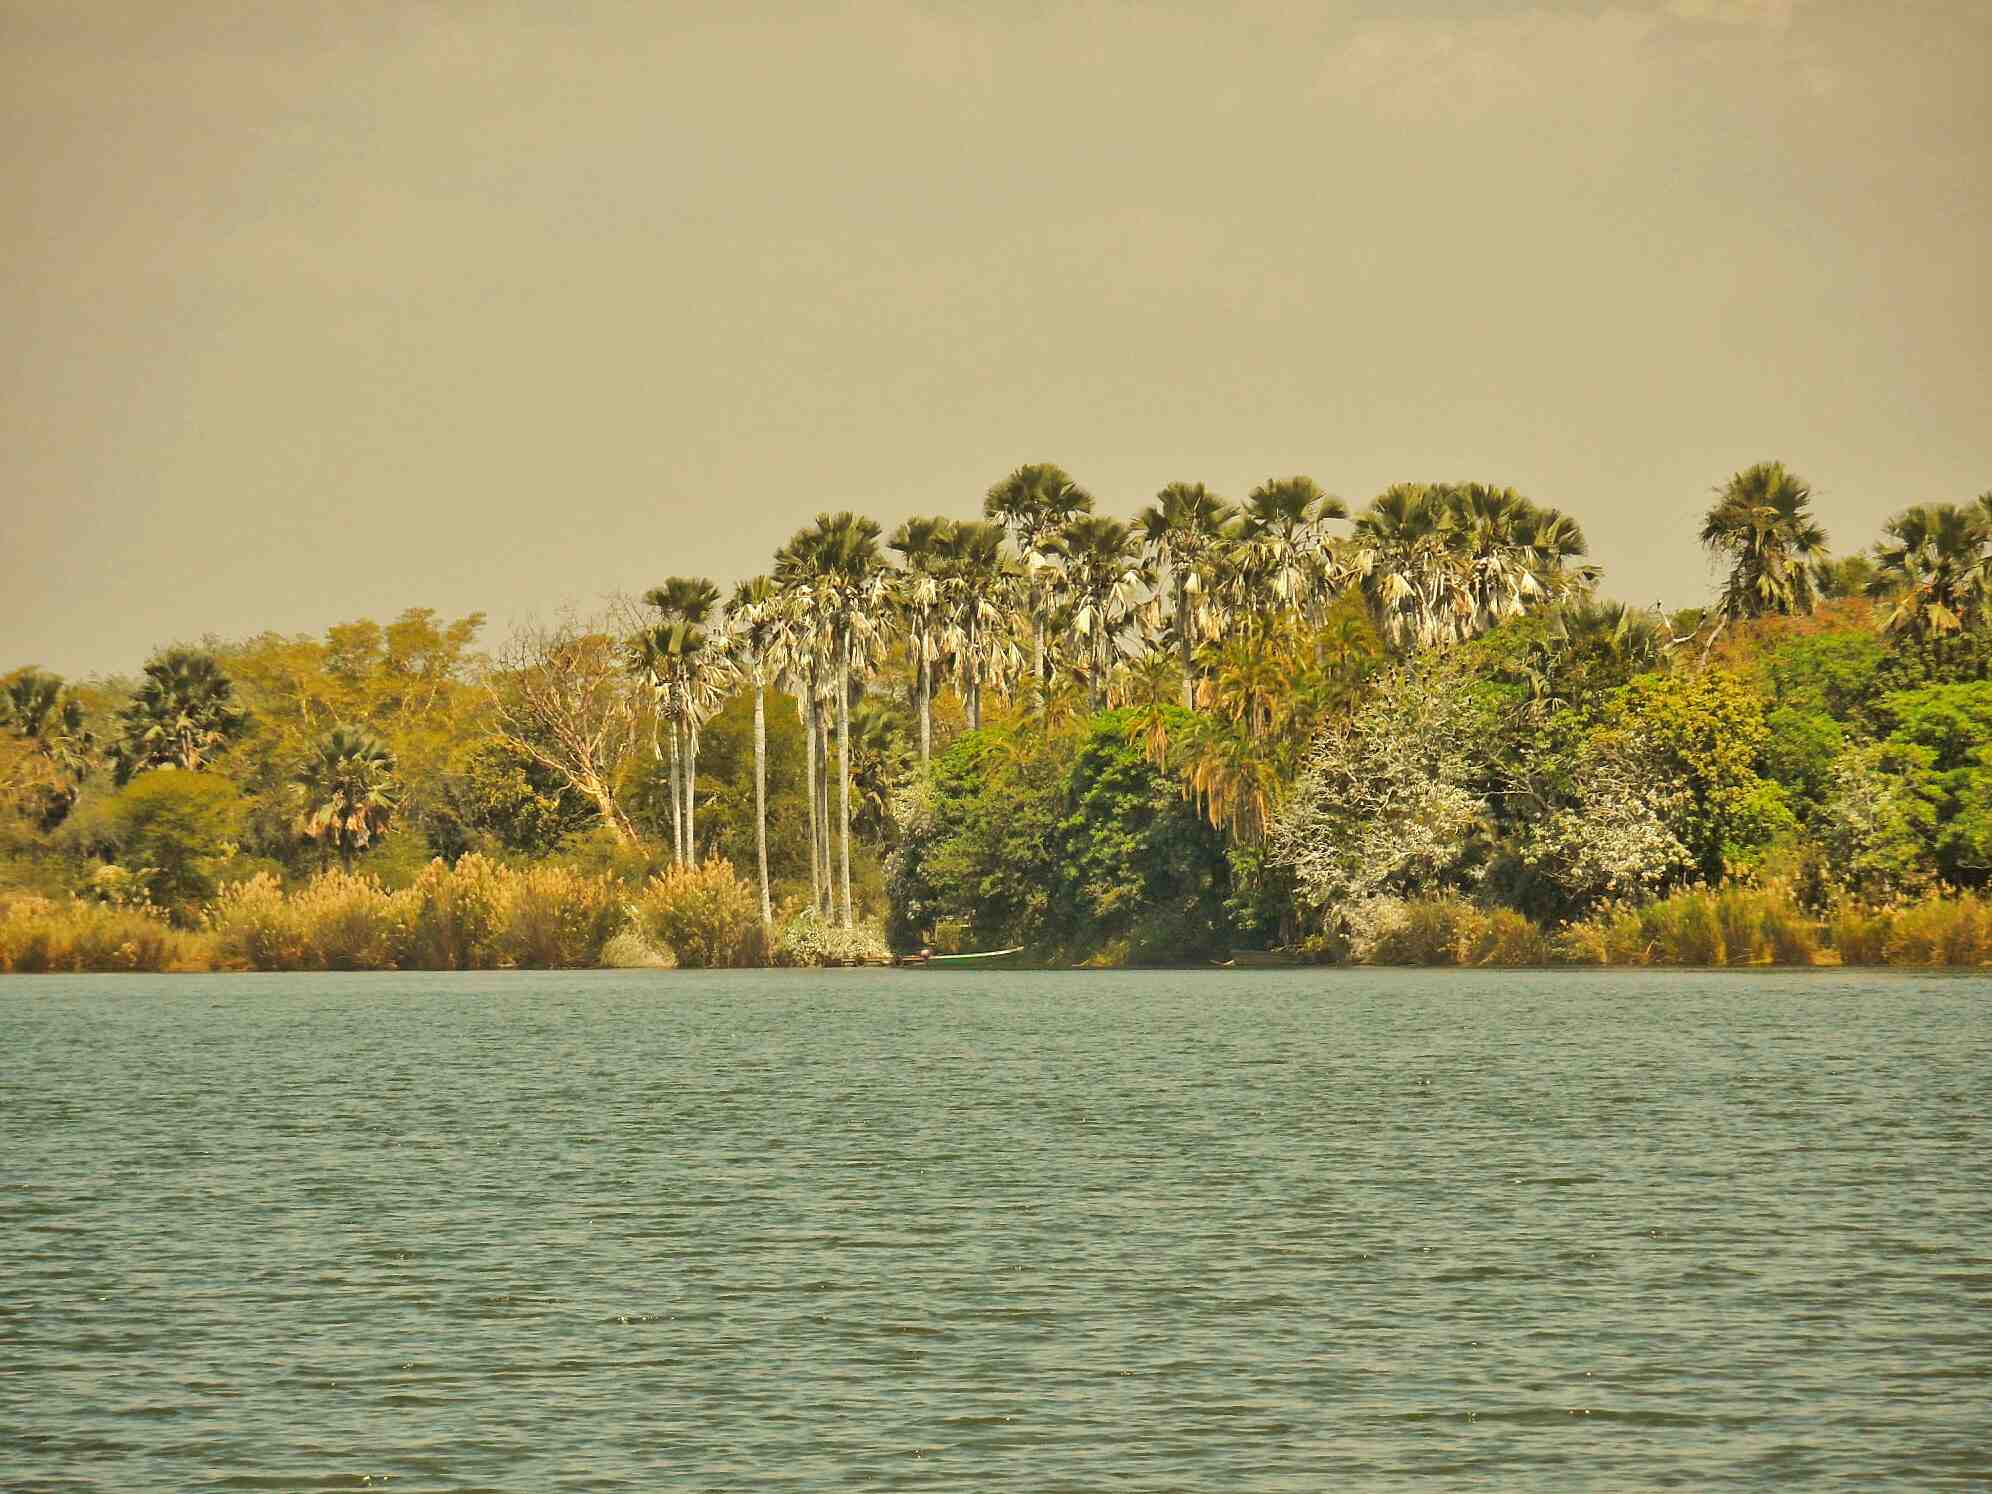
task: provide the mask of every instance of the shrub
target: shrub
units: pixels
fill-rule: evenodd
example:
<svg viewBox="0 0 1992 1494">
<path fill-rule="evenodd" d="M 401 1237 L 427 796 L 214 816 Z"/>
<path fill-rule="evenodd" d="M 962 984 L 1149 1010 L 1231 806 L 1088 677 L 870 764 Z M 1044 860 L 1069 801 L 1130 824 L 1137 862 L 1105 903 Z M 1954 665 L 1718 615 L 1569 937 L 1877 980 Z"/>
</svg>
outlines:
<svg viewBox="0 0 1992 1494">
<path fill-rule="evenodd" d="M 1828 916 L 1826 929 L 1828 940 L 1844 965 L 1880 965 L 1886 963 L 1889 937 L 1893 928 L 1893 914 L 1844 899 L 1835 905 Z"/>
<path fill-rule="evenodd" d="M 453 868 L 437 858 L 418 875 L 411 890 L 415 907 L 409 962 L 413 968 L 436 970 L 487 969 L 497 964 L 500 955 L 499 938 L 505 914 L 507 880 L 512 875 L 476 852 L 461 857 Z"/>
<path fill-rule="evenodd" d="M 1556 956 L 1553 940 L 1543 928 L 1527 917 L 1511 909 L 1499 908 L 1488 913 L 1481 928 L 1471 941 L 1469 952 L 1470 962 L 1476 965 L 1510 967 L 1539 966 L 1553 963 Z"/>
<path fill-rule="evenodd" d="M 1466 900 L 1455 895 L 1426 897 L 1406 901 L 1378 930 L 1369 950 L 1368 963 L 1380 965 L 1419 966 L 1458 965 L 1471 962 L 1471 951 L 1488 929 L 1487 917 Z"/>
<path fill-rule="evenodd" d="M 818 966 L 850 964 L 891 958 L 881 927 L 869 921 L 847 931 L 823 920 L 814 908 L 804 907 L 783 924 L 772 953 L 772 963 L 784 966 Z"/>
<path fill-rule="evenodd" d="M 416 906 L 413 892 L 389 893 L 371 876 L 329 869 L 287 897 L 274 877 L 266 873 L 225 887 L 209 911 L 209 921 L 226 964 L 266 971 L 325 970 L 345 971 L 397 969 L 407 959 L 412 943 Z"/>
<path fill-rule="evenodd" d="M 694 868 L 676 867 L 650 879 L 637 906 L 639 928 L 654 943 L 669 947 L 682 965 L 693 968 L 730 966 L 744 963 L 760 915 L 757 891 L 736 875 L 729 861 L 716 857 Z"/>
<path fill-rule="evenodd" d="M 609 939 L 602 950 L 601 963 L 607 969 L 671 969 L 676 967 L 678 961 L 668 948 L 660 950 L 651 944 L 636 929 L 627 929 Z"/>
<path fill-rule="evenodd" d="M 221 960 L 230 967 L 269 971 L 317 969 L 316 954 L 304 929 L 301 916 L 285 894 L 279 880 L 272 874 L 262 872 L 244 881 L 224 885 L 207 914 Z"/>
<path fill-rule="evenodd" d="M 213 964 L 214 943 L 207 935 L 172 927 L 162 911 L 144 906 L 127 906 L 34 896 L 10 898 L 0 893 L 0 972 L 29 973 L 206 970 Z"/>
<path fill-rule="evenodd" d="M 328 869 L 290 896 L 292 909 L 316 958 L 313 968 L 335 971 L 366 971 L 398 969 L 411 948 L 415 907 L 412 895 L 389 893 L 370 875 Z"/>
<path fill-rule="evenodd" d="M 1929 965 L 1980 966 L 1992 960 L 1992 904 L 1977 896 L 1966 894 L 1947 898 L 1931 898 L 1900 909 L 1893 917 L 1886 953 L 1889 963 Z"/>
<path fill-rule="evenodd" d="M 562 866 L 539 865 L 511 872 L 504 880 L 503 918 L 498 947 L 506 960 L 525 968 L 576 968 L 596 965 L 608 940 L 623 929 L 627 919 L 616 884 L 605 876 L 584 874 Z"/>
</svg>

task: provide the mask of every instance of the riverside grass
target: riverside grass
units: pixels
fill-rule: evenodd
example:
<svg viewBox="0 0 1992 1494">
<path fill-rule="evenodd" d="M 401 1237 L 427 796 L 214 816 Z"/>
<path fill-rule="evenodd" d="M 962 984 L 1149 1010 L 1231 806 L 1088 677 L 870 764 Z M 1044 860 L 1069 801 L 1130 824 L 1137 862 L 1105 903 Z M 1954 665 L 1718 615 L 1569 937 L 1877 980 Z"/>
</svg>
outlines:
<svg viewBox="0 0 1992 1494">
<path fill-rule="evenodd" d="M 772 946 L 760 928 L 757 895 L 723 860 L 654 877 L 635 891 L 611 878 L 553 865 L 515 870 L 471 854 L 452 867 L 435 861 L 406 889 L 390 892 L 369 876 L 331 870 L 289 891 L 267 873 L 225 888 L 199 929 L 177 928 L 151 907 L 30 895 L 0 896 L 0 973 L 420 970 L 838 964 L 880 959 L 887 951 L 875 925 L 842 931 L 805 909 L 787 910 Z M 1992 963 L 1992 899 L 1971 892 L 1886 906 L 1839 902 L 1822 914 L 1807 913 L 1784 884 L 1687 888 L 1644 904 L 1606 905 L 1586 919 L 1551 930 L 1509 909 L 1485 909 L 1454 893 L 1403 900 L 1391 909 L 1361 964 L 1428 967 L 1653 966 L 1873 966 L 1984 967 Z"/>
</svg>

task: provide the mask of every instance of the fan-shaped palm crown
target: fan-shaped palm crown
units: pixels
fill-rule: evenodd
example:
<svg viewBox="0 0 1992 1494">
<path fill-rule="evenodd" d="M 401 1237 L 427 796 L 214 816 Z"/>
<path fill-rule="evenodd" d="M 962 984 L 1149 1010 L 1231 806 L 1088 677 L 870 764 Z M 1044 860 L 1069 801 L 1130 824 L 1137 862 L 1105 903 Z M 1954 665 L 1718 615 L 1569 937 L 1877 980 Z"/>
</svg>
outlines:
<svg viewBox="0 0 1992 1494">
<path fill-rule="evenodd" d="M 1940 636 L 1958 631 L 1985 613 L 1992 576 L 1992 495 L 1968 505 L 1938 504 L 1914 506 L 1892 517 L 1884 527 L 1885 538 L 1874 546 L 1877 572 L 1867 586 L 1871 596 L 1895 599 L 1883 625 L 1890 631 L 1904 631 L 1917 636 Z"/>
<path fill-rule="evenodd" d="M 128 705 L 120 713 L 120 738 L 116 751 L 116 779 L 121 785 L 140 772 L 169 765 L 196 772 L 214 754 L 244 734 L 249 727 L 248 713 L 234 701 L 232 682 L 212 654 L 173 648 L 145 665 L 144 679 Z"/>
<path fill-rule="evenodd" d="M 1716 609 L 1726 618 L 1810 612 L 1816 602 L 1809 562 L 1826 550 L 1827 535 L 1811 514 L 1809 485 L 1778 462 L 1765 462 L 1733 475 L 1705 516 L 1700 538 L 1712 556 L 1728 560 L 1729 570 Z"/>
<path fill-rule="evenodd" d="M 298 825 L 301 836 L 331 846 L 346 863 L 386 831 L 399 804 L 395 756 L 379 738 L 359 728 L 340 724 L 320 736 L 295 777 L 304 799 Z"/>
</svg>

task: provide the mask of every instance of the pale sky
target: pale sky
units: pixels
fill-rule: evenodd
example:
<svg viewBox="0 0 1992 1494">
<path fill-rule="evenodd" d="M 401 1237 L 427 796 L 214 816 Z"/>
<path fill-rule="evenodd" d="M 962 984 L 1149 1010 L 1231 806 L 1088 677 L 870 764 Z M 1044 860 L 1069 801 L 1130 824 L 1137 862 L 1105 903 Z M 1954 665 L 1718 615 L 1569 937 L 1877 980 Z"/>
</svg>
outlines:
<svg viewBox="0 0 1992 1494">
<path fill-rule="evenodd" d="M 1121 515 L 1180 478 L 1238 497 L 1263 477 L 1304 472 L 1357 505 L 1394 480 L 1503 482 L 1581 519 L 1614 596 L 1684 606 L 1708 593 L 1693 527 L 1713 485 L 1752 460 L 1780 457 L 1806 475 L 1838 550 L 1863 547 L 1892 509 L 1992 489 L 1992 4 L 1985 0 L 1713 0 L 1125 3 L 886 0 L 789 7 L 679 3 L 166 0 L 129 4 L 0 0 L 0 453 L 0 666 L 127 672 L 172 640 L 306 630 L 419 605 L 511 622 L 691 572 L 732 583 L 819 510 L 976 513 L 984 489 L 1021 461 L 1058 461 Z"/>
</svg>

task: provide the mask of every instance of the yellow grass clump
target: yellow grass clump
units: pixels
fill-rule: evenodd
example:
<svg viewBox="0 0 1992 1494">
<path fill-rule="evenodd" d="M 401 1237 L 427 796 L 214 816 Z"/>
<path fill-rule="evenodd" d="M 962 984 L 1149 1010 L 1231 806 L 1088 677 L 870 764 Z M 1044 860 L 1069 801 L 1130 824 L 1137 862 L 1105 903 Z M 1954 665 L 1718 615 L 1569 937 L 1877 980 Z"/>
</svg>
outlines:
<svg viewBox="0 0 1992 1494">
<path fill-rule="evenodd" d="M 203 932 L 174 928 L 161 911 L 148 907 L 0 893 L 0 973 L 139 972 L 196 971 L 212 967 L 213 941 Z"/>
</svg>

